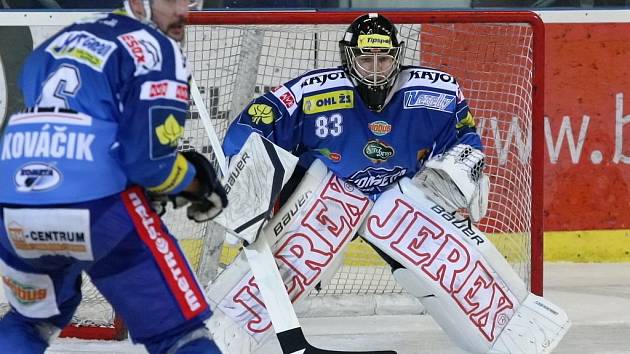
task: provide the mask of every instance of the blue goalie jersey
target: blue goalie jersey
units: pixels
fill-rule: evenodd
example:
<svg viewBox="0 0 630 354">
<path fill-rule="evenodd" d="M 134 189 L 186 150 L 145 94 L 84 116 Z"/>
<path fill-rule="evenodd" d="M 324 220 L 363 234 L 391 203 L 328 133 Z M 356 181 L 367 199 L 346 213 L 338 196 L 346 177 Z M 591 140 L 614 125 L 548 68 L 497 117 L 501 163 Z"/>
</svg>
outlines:
<svg viewBox="0 0 630 354">
<path fill-rule="evenodd" d="M 320 159 L 337 175 L 353 183 L 366 193 L 376 195 L 403 176 L 412 177 L 422 166 L 428 157 L 442 153 L 458 143 L 468 144 L 478 149 L 482 148 L 480 137 L 476 132 L 474 119 L 454 77 L 444 72 L 423 67 L 406 66 L 402 69 L 381 112 L 370 111 L 362 101 L 358 92 L 342 68 L 322 69 L 309 72 L 274 89 L 253 101 L 231 124 L 224 140 L 224 150 L 228 156 L 237 154 L 250 132 L 255 131 L 300 157 L 300 165 L 308 167 L 314 159 Z"/>
<path fill-rule="evenodd" d="M 14 115 L 8 120 L 0 141 L 0 179 L 3 185 L 0 189 L 0 203 L 15 204 L 49 204 L 77 202 L 96 199 L 115 194 L 134 184 L 159 193 L 178 193 L 192 181 L 196 170 L 176 151 L 178 140 L 182 135 L 188 104 L 188 85 L 189 73 L 179 44 L 152 27 L 141 23 L 121 13 L 99 15 L 67 27 L 37 47 L 25 63 L 20 82 L 25 105 L 30 108 L 26 112 Z"/>
</svg>

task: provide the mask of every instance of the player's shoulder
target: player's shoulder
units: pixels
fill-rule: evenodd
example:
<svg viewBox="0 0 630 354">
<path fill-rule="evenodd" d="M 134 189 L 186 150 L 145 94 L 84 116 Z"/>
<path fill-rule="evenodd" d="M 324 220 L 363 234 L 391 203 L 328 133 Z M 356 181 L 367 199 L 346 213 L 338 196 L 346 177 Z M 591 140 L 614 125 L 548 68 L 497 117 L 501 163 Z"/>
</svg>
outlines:
<svg viewBox="0 0 630 354">
<path fill-rule="evenodd" d="M 119 24 L 118 20 L 107 13 L 99 13 L 79 20 L 61 30 L 53 36 L 46 40 L 38 49 L 49 54 L 56 59 L 66 59 L 84 64 L 97 71 L 102 72 L 110 59 L 119 46 L 113 33 Z"/>
<path fill-rule="evenodd" d="M 418 66 L 402 66 L 397 85 L 399 90 L 419 86 L 433 88 L 437 88 L 442 90 L 457 91 L 458 85 L 456 78 L 448 72 L 428 67 Z"/>
<path fill-rule="evenodd" d="M 138 76 L 161 72 L 166 62 L 175 63 L 175 71 L 182 71 L 184 61 L 183 55 L 177 43 L 152 26 L 136 21 L 125 16 L 120 16 L 128 22 L 133 21 L 128 24 L 131 26 L 126 26 L 116 35 L 116 39 L 122 48 L 122 52 L 126 60 L 131 60 L 135 68 L 133 76 Z M 184 80 L 186 75 L 182 74 L 177 76 Z"/>
<path fill-rule="evenodd" d="M 444 71 L 426 67 L 414 66 L 405 66 L 402 69 L 395 84 L 394 90 L 404 98 L 401 102 L 404 106 L 405 110 L 419 108 L 428 108 L 430 112 L 434 112 L 438 111 L 451 113 L 455 112 L 459 90 L 457 82 L 453 76 Z"/>
<path fill-rule="evenodd" d="M 122 13 L 99 13 L 77 21 L 71 25 L 63 29 L 43 44 L 43 50 L 51 55 L 56 59 L 66 59 L 79 62 L 86 65 L 99 72 L 105 71 L 106 64 L 114 59 L 133 63 L 136 75 L 161 70 L 162 63 L 166 52 L 168 56 L 182 55 L 180 51 L 172 49 L 176 46 L 168 38 L 155 28 L 134 19 Z M 120 54 L 113 55 L 116 51 Z"/>
<path fill-rule="evenodd" d="M 83 18 L 64 28 L 58 35 L 65 33 L 87 33 L 100 38 L 110 40 L 114 40 L 123 33 L 144 29 L 150 32 L 157 32 L 150 26 L 128 16 L 121 12 L 117 12 L 90 14 L 90 16 Z"/>
<path fill-rule="evenodd" d="M 309 71 L 290 81 L 287 85 L 294 92 L 298 91 L 304 94 L 319 91 L 324 91 L 341 87 L 349 87 L 353 86 L 342 67 L 332 67 L 330 68 L 317 69 Z"/>
</svg>

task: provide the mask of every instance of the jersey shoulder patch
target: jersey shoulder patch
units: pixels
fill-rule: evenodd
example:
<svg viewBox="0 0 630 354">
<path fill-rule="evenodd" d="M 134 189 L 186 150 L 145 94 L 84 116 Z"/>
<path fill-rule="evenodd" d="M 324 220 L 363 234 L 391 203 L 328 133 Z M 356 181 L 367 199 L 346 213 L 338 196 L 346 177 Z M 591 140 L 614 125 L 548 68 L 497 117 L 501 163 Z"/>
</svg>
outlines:
<svg viewBox="0 0 630 354">
<path fill-rule="evenodd" d="M 399 81 L 400 89 L 417 86 L 421 86 L 457 92 L 458 83 L 453 76 L 446 72 L 435 69 L 424 67 L 410 66 L 403 68 L 399 75 L 400 77 Z"/>
<path fill-rule="evenodd" d="M 454 77 L 447 73 L 442 71 L 421 67 L 406 67 L 400 74 L 395 90 L 403 96 L 403 109 L 427 109 L 451 113 L 455 111 L 457 103 L 457 99 L 458 85 Z"/>
<path fill-rule="evenodd" d="M 124 33 L 118 36 L 117 37 L 123 48 L 126 50 L 133 60 L 135 64 L 135 69 L 134 76 L 144 75 L 152 71 L 162 71 L 163 55 L 160 43 L 157 38 L 145 29 L 140 29 L 133 31 Z"/>
<path fill-rule="evenodd" d="M 296 96 L 288 87 L 284 85 L 280 85 L 271 89 L 271 93 L 277 100 L 281 102 L 282 106 L 288 111 L 289 115 L 293 114 L 297 108 L 299 99 Z"/>
<path fill-rule="evenodd" d="M 328 69 L 322 69 L 311 71 L 303 75 L 298 79 L 293 81 L 292 85 L 289 88 L 294 92 L 298 91 L 304 94 L 316 91 L 321 91 L 329 89 L 333 89 L 339 87 L 353 87 L 345 72 L 342 68 L 330 68 Z"/>
<path fill-rule="evenodd" d="M 117 43 L 100 37 L 95 34 L 85 30 L 69 28 L 59 34 L 50 41 L 44 50 L 56 59 L 68 59 L 85 65 L 99 72 L 102 72 L 111 55 L 117 49 Z"/>
</svg>

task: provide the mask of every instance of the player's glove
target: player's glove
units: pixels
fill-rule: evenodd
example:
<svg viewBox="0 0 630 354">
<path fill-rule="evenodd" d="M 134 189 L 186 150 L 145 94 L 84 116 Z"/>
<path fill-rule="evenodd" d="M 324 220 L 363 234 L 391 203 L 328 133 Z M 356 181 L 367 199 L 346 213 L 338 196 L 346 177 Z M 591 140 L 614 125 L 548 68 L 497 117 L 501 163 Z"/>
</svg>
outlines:
<svg viewBox="0 0 630 354">
<path fill-rule="evenodd" d="M 413 181 L 420 186 L 430 199 L 447 210 L 453 212 L 459 209 L 467 209 L 471 218 L 476 222 L 483 218 L 487 210 L 489 187 L 489 179 L 483 172 L 485 154 L 469 145 L 459 144 L 446 152 L 427 161 L 423 170 L 413 177 Z"/>
<path fill-rule="evenodd" d="M 199 181 L 201 186 L 200 191 L 196 195 L 186 192 L 182 192 L 179 196 L 187 199 L 192 203 L 187 209 L 187 217 L 197 222 L 203 222 L 211 219 L 217 216 L 228 203 L 226 192 L 218 179 L 213 167 L 207 159 L 201 154 L 194 150 L 182 152 L 185 158 L 195 166 L 196 171 L 196 177 Z"/>
<path fill-rule="evenodd" d="M 187 212 L 188 218 L 197 222 L 204 222 L 217 216 L 228 203 L 226 193 L 209 161 L 201 154 L 193 150 L 181 152 L 182 156 L 194 166 L 196 170 L 196 177 L 200 186 L 199 190 L 195 193 L 183 191 L 175 195 L 153 194 L 149 196 L 152 205 L 155 211 L 161 216 L 165 213 L 168 202 L 172 203 L 175 209 L 188 205 Z"/>
</svg>

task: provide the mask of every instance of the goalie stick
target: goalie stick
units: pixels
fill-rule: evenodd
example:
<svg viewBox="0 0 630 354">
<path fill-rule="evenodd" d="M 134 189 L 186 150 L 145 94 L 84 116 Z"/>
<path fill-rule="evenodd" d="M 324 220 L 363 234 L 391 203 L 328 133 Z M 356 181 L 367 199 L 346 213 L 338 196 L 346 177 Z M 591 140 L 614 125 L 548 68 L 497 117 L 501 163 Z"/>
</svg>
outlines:
<svg viewBox="0 0 630 354">
<path fill-rule="evenodd" d="M 298 353 L 303 354 L 361 354 L 396 354 L 396 351 L 343 351 L 320 349 L 310 344 L 305 337 L 279 271 L 264 231 L 264 222 L 258 228 L 258 237 L 253 243 L 244 245 L 243 250 L 263 298 L 275 332 L 284 354 Z M 198 109 L 200 119 L 207 133 L 219 165 L 222 177 L 228 175 L 225 157 L 198 88 L 195 82 L 191 77 L 190 87 L 193 100 Z M 274 175 L 271 196 L 265 217 L 266 221 L 270 218 L 273 205 L 282 187 L 283 177 L 277 178 Z M 267 152 L 278 172 L 285 171 L 273 147 L 265 146 Z M 230 233 L 237 234 L 232 230 L 226 228 Z"/>
</svg>

